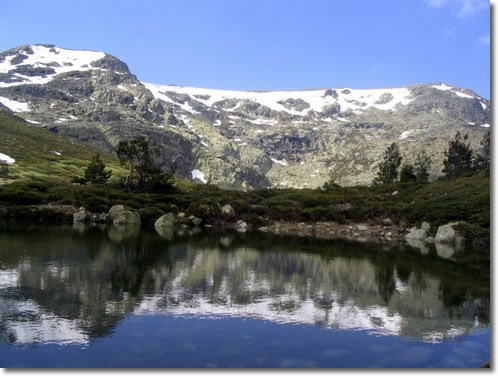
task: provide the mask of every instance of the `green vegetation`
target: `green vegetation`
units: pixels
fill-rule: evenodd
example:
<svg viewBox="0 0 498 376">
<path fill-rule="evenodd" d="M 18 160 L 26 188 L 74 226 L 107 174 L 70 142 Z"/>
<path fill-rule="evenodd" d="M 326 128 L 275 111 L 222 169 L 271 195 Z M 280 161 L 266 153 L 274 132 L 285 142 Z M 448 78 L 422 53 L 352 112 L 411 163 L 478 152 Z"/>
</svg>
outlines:
<svg viewBox="0 0 498 376">
<path fill-rule="evenodd" d="M 429 170 L 432 164 L 432 159 L 426 154 L 425 150 L 417 154 L 416 160 L 414 166 L 414 171 L 417 181 L 424 182 L 429 182 Z"/>
<path fill-rule="evenodd" d="M 400 182 L 403 183 L 417 180 L 417 176 L 415 174 L 414 170 L 414 166 L 411 164 L 406 164 L 402 166 L 400 174 Z"/>
<path fill-rule="evenodd" d="M 474 160 L 474 170 L 485 170 L 490 168 L 491 158 L 491 145 L 490 132 L 487 132 L 483 137 L 481 141 L 481 152 L 477 154 Z"/>
<path fill-rule="evenodd" d="M 16 163 L 9 166 L 8 178 L 4 175 L 0 176 L 0 184 L 10 183 L 18 181 L 43 181 L 50 180 L 58 182 L 68 182 L 75 176 L 83 176 L 89 162 L 95 154 L 99 152 L 97 149 L 83 144 L 77 143 L 39 127 L 29 125 L 22 119 L 14 115 L 0 111 L 0 152 L 5 154 L 15 159 Z M 112 172 L 113 176 L 123 176 L 125 172 L 116 158 L 110 155 L 101 153 L 102 160 Z"/>
<path fill-rule="evenodd" d="M 89 182 L 92 184 L 105 184 L 111 176 L 112 172 L 105 169 L 106 167 L 104 163 L 101 158 L 98 152 L 92 159 L 90 163 L 84 173 L 85 181 Z"/>
<path fill-rule="evenodd" d="M 170 166 L 169 172 L 165 173 L 161 167 L 156 164 L 155 159 L 159 154 L 160 150 L 142 135 L 131 140 L 124 141 L 120 141 L 116 149 L 117 156 L 122 166 L 127 168 L 128 172 L 127 176 L 122 182 L 123 186 L 129 191 L 159 191 L 168 187 L 169 183 L 175 172 L 175 165 Z"/>
<path fill-rule="evenodd" d="M 449 141 L 449 148 L 444 154 L 446 158 L 443 162 L 444 167 L 443 172 L 448 178 L 454 178 L 467 175 L 473 172 L 473 152 L 470 145 L 467 141 L 469 136 L 466 133 L 463 137 L 460 132 L 457 132 L 454 139 Z"/>
<path fill-rule="evenodd" d="M 396 182 L 398 179 L 398 170 L 401 164 L 403 158 L 402 157 L 397 143 L 393 143 L 385 150 L 383 160 L 379 165 L 379 170 L 377 176 L 374 180 L 374 184 L 390 184 Z"/>
<path fill-rule="evenodd" d="M 117 186 L 78 186 L 49 182 L 17 182 L 0 187 L 0 201 L 4 207 L 11 208 L 15 206 L 49 204 L 84 206 L 90 211 L 99 212 L 105 211 L 115 204 L 123 204 L 138 210 L 144 208 L 158 216 L 169 211 L 179 211 L 199 216 L 213 223 L 223 219 L 219 207 L 227 203 L 233 206 L 237 214 L 235 219 L 242 219 L 254 224 L 276 220 L 299 221 L 323 221 L 328 220 L 341 222 L 365 220 L 382 217 L 388 217 L 395 221 L 405 221 L 409 224 L 416 224 L 427 221 L 437 226 L 456 220 L 465 221 L 490 231 L 490 174 L 480 173 L 475 175 L 452 180 L 442 179 L 432 183 L 409 182 L 369 187 L 339 187 L 329 191 L 305 189 L 266 189 L 247 192 L 222 190 L 216 187 L 175 180 L 172 187 L 167 191 L 161 193 L 127 192 Z M 394 197 L 392 191 L 399 191 Z"/>
</svg>

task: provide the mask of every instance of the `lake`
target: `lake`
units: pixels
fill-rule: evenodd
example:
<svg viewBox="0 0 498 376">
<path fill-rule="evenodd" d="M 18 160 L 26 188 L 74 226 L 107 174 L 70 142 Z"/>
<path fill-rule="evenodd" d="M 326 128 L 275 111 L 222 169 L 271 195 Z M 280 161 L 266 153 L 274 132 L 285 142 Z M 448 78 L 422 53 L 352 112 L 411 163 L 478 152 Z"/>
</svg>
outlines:
<svg viewBox="0 0 498 376">
<path fill-rule="evenodd" d="M 0 367 L 307 367 L 478 367 L 490 359 L 490 275 L 439 257 L 435 250 L 420 252 L 413 248 L 346 241 L 282 237 L 261 233 L 233 234 L 205 233 L 161 236 L 151 231 L 112 227 L 58 226 L 23 226 L 1 225 L 0 233 Z"/>
</svg>

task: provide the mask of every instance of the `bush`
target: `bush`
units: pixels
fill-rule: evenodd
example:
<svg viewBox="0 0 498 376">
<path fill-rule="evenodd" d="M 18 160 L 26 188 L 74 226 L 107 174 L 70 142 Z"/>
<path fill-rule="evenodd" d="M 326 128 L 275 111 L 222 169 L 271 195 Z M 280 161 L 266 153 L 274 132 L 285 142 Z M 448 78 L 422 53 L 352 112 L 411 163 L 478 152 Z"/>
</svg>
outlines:
<svg viewBox="0 0 498 376">
<path fill-rule="evenodd" d="M 403 183 L 408 182 L 415 181 L 418 179 L 417 178 L 414 171 L 414 166 L 410 164 L 405 164 L 404 166 L 403 164 L 400 174 L 400 182 Z"/>
<path fill-rule="evenodd" d="M 164 211 L 156 207 L 145 207 L 147 208 L 142 208 L 138 211 L 141 218 L 141 221 L 143 225 L 148 226 L 153 225 L 157 219 L 163 215 Z"/>
<path fill-rule="evenodd" d="M 490 231 L 479 226 L 473 224 L 465 223 L 460 223 L 454 228 L 463 235 L 465 239 L 465 247 L 475 249 L 486 251 L 484 252 L 489 252 L 490 242 Z"/>
</svg>

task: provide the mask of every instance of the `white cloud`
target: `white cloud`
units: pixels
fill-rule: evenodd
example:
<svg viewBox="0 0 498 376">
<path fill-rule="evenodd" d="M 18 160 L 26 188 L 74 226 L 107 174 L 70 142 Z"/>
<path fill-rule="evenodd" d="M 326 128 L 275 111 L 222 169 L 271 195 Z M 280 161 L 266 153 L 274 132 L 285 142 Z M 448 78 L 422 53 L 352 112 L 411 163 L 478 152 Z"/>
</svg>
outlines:
<svg viewBox="0 0 498 376">
<path fill-rule="evenodd" d="M 490 44 L 490 34 L 487 34 L 487 35 L 480 37 L 478 40 L 480 44 L 487 45 L 489 46 Z"/>
<path fill-rule="evenodd" d="M 458 13 L 457 13 L 459 17 L 466 17 L 474 14 L 482 10 L 488 9 L 489 11 L 490 5 L 489 0 L 425 0 L 426 4 L 431 7 L 440 8 L 444 7 L 449 4 L 453 5 L 458 9 Z"/>
<path fill-rule="evenodd" d="M 488 9 L 490 8 L 490 5 L 489 0 L 459 0 L 459 3 L 461 3 L 461 7 L 459 12 L 459 16 L 463 17 L 471 15 L 481 10 Z"/>
</svg>

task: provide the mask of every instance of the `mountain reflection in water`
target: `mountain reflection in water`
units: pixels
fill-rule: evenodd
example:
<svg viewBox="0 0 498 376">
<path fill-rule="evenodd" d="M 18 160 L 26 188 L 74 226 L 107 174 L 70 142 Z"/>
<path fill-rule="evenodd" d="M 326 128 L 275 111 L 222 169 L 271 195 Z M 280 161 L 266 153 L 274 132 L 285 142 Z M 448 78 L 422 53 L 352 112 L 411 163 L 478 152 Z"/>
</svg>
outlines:
<svg viewBox="0 0 498 376">
<path fill-rule="evenodd" d="M 384 246 L 338 241 L 320 241 L 316 239 L 291 239 L 260 234 L 240 235 L 200 235 L 169 240 L 152 233 L 131 231 L 125 228 L 96 228 L 38 227 L 17 229 L 4 227 L 0 232 L 0 341 L 14 344 L 45 343 L 88 343 L 92 338 L 108 336 L 125 316 L 153 314 L 248 317 L 282 323 L 308 324 L 328 329 L 369 330 L 372 334 L 414 337 L 430 343 L 469 334 L 472 330 L 489 327 L 489 279 L 482 279 L 452 263 L 434 257 L 422 256 L 406 249 L 389 249 Z"/>
</svg>

